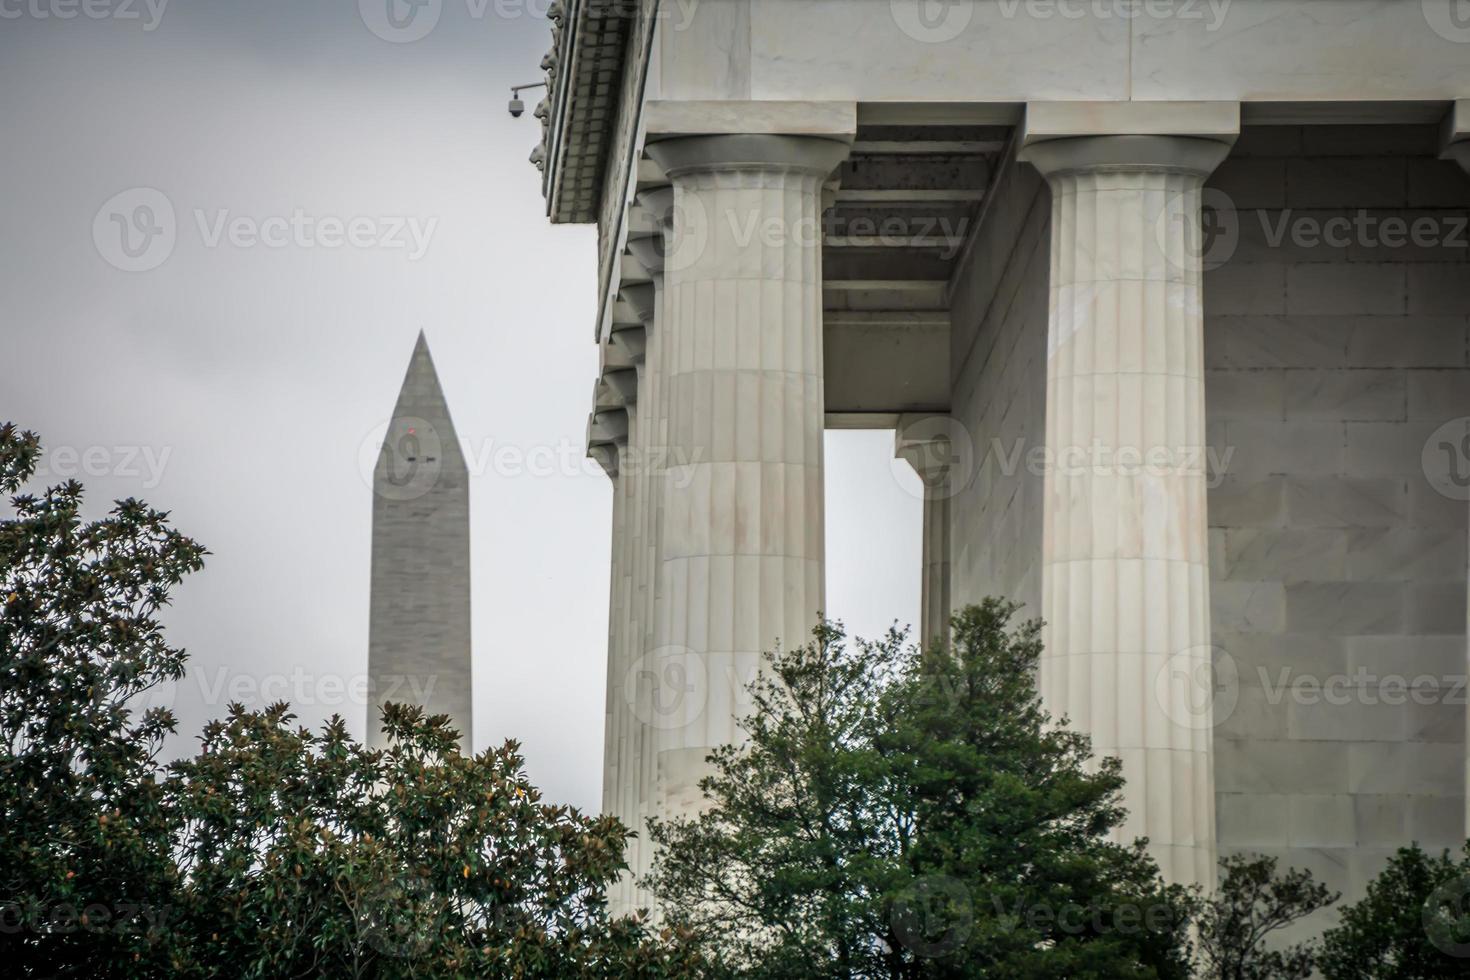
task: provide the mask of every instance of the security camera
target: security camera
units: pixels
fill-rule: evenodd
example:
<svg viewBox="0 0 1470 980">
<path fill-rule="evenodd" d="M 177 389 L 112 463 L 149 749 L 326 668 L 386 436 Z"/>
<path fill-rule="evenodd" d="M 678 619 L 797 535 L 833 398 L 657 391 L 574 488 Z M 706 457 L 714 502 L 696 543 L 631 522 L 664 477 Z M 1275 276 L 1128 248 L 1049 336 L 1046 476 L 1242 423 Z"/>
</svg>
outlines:
<svg viewBox="0 0 1470 980">
<path fill-rule="evenodd" d="M 520 96 L 522 90 L 530 88 L 545 88 L 547 83 L 539 82 L 511 87 L 511 98 L 508 104 L 508 111 L 513 118 L 518 118 L 525 112 L 525 105 Z"/>
</svg>

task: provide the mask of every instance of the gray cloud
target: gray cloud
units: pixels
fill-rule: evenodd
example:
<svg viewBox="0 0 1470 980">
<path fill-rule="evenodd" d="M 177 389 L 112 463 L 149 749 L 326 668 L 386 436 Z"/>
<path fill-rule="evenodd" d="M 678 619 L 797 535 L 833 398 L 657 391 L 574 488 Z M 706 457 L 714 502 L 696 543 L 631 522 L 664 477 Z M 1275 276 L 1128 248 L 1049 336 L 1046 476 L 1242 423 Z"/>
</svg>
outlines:
<svg viewBox="0 0 1470 980">
<path fill-rule="evenodd" d="M 553 462 L 580 443 L 597 353 L 590 341 L 596 286 L 594 229 L 549 226 L 528 152 L 538 137 L 534 119 L 510 120 L 503 108 L 509 85 L 534 80 L 550 35 L 541 19 L 445 0 L 434 29 L 414 43 L 389 43 L 371 33 L 354 3 L 170 1 L 154 30 L 128 19 L 0 18 L 1 107 L 0 280 L 6 301 L 0 332 L 0 415 L 41 431 L 52 451 L 52 470 L 74 469 L 99 513 L 113 497 L 136 495 L 173 511 L 176 523 L 214 551 L 206 571 L 181 587 L 169 617 L 172 636 L 191 650 L 193 675 L 176 694 L 184 747 L 229 696 L 295 699 L 308 723 L 339 710 L 360 733 L 365 722 L 350 687 L 366 666 L 370 491 L 359 472 L 361 447 L 390 411 L 417 330 L 426 329 L 461 436 L 484 462 L 472 485 L 477 746 L 514 736 L 524 741 L 533 775 L 553 797 L 594 808 L 599 797 L 610 493 L 602 475 Z M 887 433 L 833 433 L 829 439 L 831 610 L 867 633 L 917 612 L 919 504 L 889 476 Z M 100 207 L 116 195 L 140 188 L 155 190 L 175 212 L 175 236 L 167 255 L 146 271 L 124 272 L 93 235 Z M 434 222 L 421 257 L 382 241 L 388 220 Z M 378 233 L 337 244 L 357 218 Z M 290 230 L 298 213 L 313 223 L 305 239 Z"/>
</svg>

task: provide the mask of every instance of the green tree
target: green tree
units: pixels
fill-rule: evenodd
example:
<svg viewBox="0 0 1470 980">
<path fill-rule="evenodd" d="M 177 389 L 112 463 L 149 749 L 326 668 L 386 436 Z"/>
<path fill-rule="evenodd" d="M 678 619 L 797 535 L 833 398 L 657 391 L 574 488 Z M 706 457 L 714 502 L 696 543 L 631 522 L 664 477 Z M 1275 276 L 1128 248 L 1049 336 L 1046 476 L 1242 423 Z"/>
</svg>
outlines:
<svg viewBox="0 0 1470 980">
<path fill-rule="evenodd" d="M 1436 857 L 1427 854 L 1416 844 L 1398 850 L 1378 877 L 1369 884 L 1365 898 L 1341 911 L 1341 925 L 1325 932 L 1317 966 L 1328 980 L 1426 980 L 1470 976 L 1470 916 L 1465 913 L 1470 891 L 1470 844 L 1466 845 L 1463 858 L 1456 860 L 1446 850 Z"/>
<path fill-rule="evenodd" d="M 1320 883 L 1307 870 L 1291 869 L 1278 875 L 1276 858 L 1238 855 L 1222 859 L 1219 889 L 1201 904 L 1195 921 L 1202 980 L 1304 980 L 1313 974 L 1316 944 L 1315 940 L 1271 949 L 1268 945 L 1272 934 L 1335 902 L 1340 896 Z"/>
<path fill-rule="evenodd" d="M 545 803 L 527 779 L 516 743 L 470 757 L 461 755 L 446 716 L 424 717 L 421 709 L 392 704 L 384 711 L 389 748 L 371 752 L 350 738 L 338 718 L 317 733 L 295 726 L 287 705 L 277 704 L 257 713 L 232 705 L 228 718 L 207 726 L 199 755 L 172 765 L 166 795 L 184 819 L 181 863 L 186 885 L 180 928 L 192 943 L 187 960 L 206 976 L 224 971 L 245 977 L 326 976 L 666 977 L 688 975 L 693 963 L 678 943 L 650 938 L 638 920 L 608 917 L 604 889 L 622 871 L 627 832 L 613 817 L 587 817 L 566 806 Z"/>
<path fill-rule="evenodd" d="M 1123 819 L 1120 763 L 1112 758 L 1091 766 L 1089 739 L 1052 721 L 1040 707 L 1033 678 L 1040 658 L 1039 624 L 1009 625 L 1016 606 L 993 599 L 955 614 L 950 648 L 906 648 L 901 632 L 850 648 L 839 625 L 822 625 L 804 648 L 767 655 L 766 668 L 749 686 L 753 712 L 741 723 L 748 741 L 714 751 L 703 786 L 708 808 L 699 816 L 650 825 L 661 854 L 648 881 L 671 921 L 686 927 L 712 963 L 744 975 L 786 977 L 1172 978 L 1189 976 L 1191 892 L 1163 884 L 1140 842 L 1125 847 L 1108 838 Z"/>
<path fill-rule="evenodd" d="M 206 726 L 197 755 L 164 766 L 157 760 L 162 738 L 177 727 L 168 709 L 138 709 L 139 695 L 184 676 L 185 651 L 168 645 L 157 617 L 180 578 L 201 568 L 205 550 L 167 525 L 167 515 L 127 499 L 100 521 L 81 520 L 82 488 L 74 482 L 12 499 L 16 517 L 0 521 L 0 834 L 0 955 L 6 975 L 104 977 L 240 976 L 245 977 L 682 977 L 698 966 L 682 933 L 669 929 L 655 936 L 638 919 L 608 916 L 604 889 L 622 870 L 627 830 L 615 821 L 544 802 L 527 779 L 516 743 L 472 757 L 462 756 L 446 718 L 399 705 L 385 709 L 389 748 L 371 752 L 350 738 L 340 718 L 314 732 L 298 727 L 284 703 L 254 712 L 232 705 L 227 718 Z M 37 437 L 0 426 L 0 492 L 13 495 L 33 476 L 41 449 Z"/>
<path fill-rule="evenodd" d="M 176 583 L 202 566 L 205 549 L 168 526 L 167 515 L 132 499 L 118 502 L 103 520 L 82 520 L 83 486 L 72 480 L 36 494 L 13 496 L 14 519 L 0 521 L 0 959 L 19 974 L 97 975 L 99 963 L 132 964 L 140 972 L 168 966 L 168 943 L 161 938 L 158 918 L 173 902 L 178 877 L 171 855 L 171 822 L 157 777 L 156 755 L 176 723 L 168 709 L 137 710 L 138 696 L 183 676 L 185 651 L 168 645 L 157 617 Z M 0 494 L 12 496 L 33 476 L 42 450 L 37 436 L 0 425 Z"/>
</svg>

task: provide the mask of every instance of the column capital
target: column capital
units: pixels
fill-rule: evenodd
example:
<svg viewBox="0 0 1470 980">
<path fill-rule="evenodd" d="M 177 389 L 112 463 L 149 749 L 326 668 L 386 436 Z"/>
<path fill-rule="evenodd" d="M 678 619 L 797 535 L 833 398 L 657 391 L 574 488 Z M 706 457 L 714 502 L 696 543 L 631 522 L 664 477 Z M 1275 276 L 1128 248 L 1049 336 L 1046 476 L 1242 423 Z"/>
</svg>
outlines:
<svg viewBox="0 0 1470 980">
<path fill-rule="evenodd" d="M 622 408 L 594 410 L 589 416 L 588 445 L 607 444 L 620 446 L 626 443 L 629 429 L 629 422 L 626 410 Z"/>
<path fill-rule="evenodd" d="M 626 251 L 645 269 L 656 283 L 661 283 L 665 264 L 666 236 L 672 222 L 674 199 L 674 190 L 671 183 L 638 190 L 631 207 L 646 217 L 654 227 L 653 233 L 640 233 L 630 235 L 625 244 Z"/>
<path fill-rule="evenodd" d="M 644 326 L 622 326 L 611 333 L 610 340 L 623 351 L 636 366 L 643 364 L 646 358 L 647 340 L 647 332 Z"/>
<path fill-rule="evenodd" d="M 617 394 L 625 407 L 636 404 L 638 392 L 638 371 L 632 367 L 606 371 L 603 375 L 603 379 L 611 390 Z"/>
<path fill-rule="evenodd" d="M 1156 172 L 1189 174 L 1203 178 L 1209 175 L 1228 155 L 1232 143 L 1217 139 L 1188 136 L 1172 136 L 1127 134 L 1065 137 L 1033 142 L 1022 149 L 1018 158 L 1033 165 L 1047 178 L 1079 173 L 1118 172 Z"/>
<path fill-rule="evenodd" d="M 593 383 L 592 413 L 614 409 L 622 407 L 621 398 L 609 387 L 600 375 Z"/>
<path fill-rule="evenodd" d="M 629 254 L 657 281 L 662 275 L 664 266 L 663 232 L 655 234 L 632 237 L 627 240 L 626 247 Z"/>
<path fill-rule="evenodd" d="M 895 429 L 895 457 L 908 463 L 920 477 L 926 488 L 933 489 L 943 485 L 955 463 L 956 449 L 950 432 L 957 423 L 949 416 L 933 414 L 908 414 L 900 416 Z"/>
<path fill-rule="evenodd" d="M 610 479 L 616 479 L 619 474 L 620 452 L 615 445 L 608 443 L 594 443 L 589 445 L 586 453 L 587 457 L 595 461 Z"/>
<path fill-rule="evenodd" d="M 613 369 L 634 366 L 632 361 L 620 345 L 613 343 L 613 338 L 617 332 L 633 328 L 644 328 L 651 325 L 651 321 L 643 315 L 652 302 L 654 284 L 648 281 L 624 283 L 617 292 L 607 327 L 607 335 L 604 345 L 603 372 Z"/>
<path fill-rule="evenodd" d="M 610 336 L 599 345 L 600 356 L 598 374 L 594 384 L 594 403 L 596 407 L 620 407 L 623 403 L 621 396 L 608 382 L 609 375 L 623 371 L 633 374 L 636 366 L 621 346 L 613 343 Z M 636 321 L 613 326 L 614 330 L 640 326 Z"/>
<path fill-rule="evenodd" d="M 1099 101 L 1028 102 L 1017 139 L 1018 145 L 1024 148 L 1038 142 L 1077 137 L 1134 135 L 1191 137 L 1233 143 L 1240 133 L 1240 103 L 1231 101 Z"/>
<path fill-rule="evenodd" d="M 637 316 L 640 322 L 646 325 L 652 320 L 655 314 L 656 301 L 656 291 L 652 282 L 628 284 L 621 287 L 619 295 L 629 306 Z"/>
<path fill-rule="evenodd" d="M 609 477 L 616 477 L 619 471 L 621 453 L 627 442 L 628 423 L 626 411 L 622 409 L 594 409 L 588 416 L 586 434 L 587 456 L 600 464 Z"/>
<path fill-rule="evenodd" d="M 661 227 L 666 226 L 671 218 L 674 201 L 674 192 L 671 183 L 637 190 L 634 200 L 634 206 L 646 213 L 655 225 Z"/>
<path fill-rule="evenodd" d="M 828 177 L 848 155 L 851 146 L 845 141 L 823 137 L 767 134 L 731 134 L 727 135 L 681 136 L 648 143 L 644 151 L 673 178 L 690 173 L 735 170 L 770 170 L 808 174 L 822 178 Z"/>
</svg>

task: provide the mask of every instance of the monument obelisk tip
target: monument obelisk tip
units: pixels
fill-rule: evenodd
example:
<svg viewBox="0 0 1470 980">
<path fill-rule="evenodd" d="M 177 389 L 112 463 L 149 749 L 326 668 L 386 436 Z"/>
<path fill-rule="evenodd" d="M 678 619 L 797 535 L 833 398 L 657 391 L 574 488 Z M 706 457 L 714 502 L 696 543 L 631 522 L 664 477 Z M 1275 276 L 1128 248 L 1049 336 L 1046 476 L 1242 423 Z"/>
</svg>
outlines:
<svg viewBox="0 0 1470 980">
<path fill-rule="evenodd" d="M 423 330 L 419 330 L 374 472 L 369 661 L 370 704 L 368 722 L 368 745 L 377 749 L 387 745 L 381 730 L 381 708 L 388 702 L 419 704 L 430 715 L 447 713 L 460 733 L 461 750 L 468 752 L 472 733 L 471 688 L 468 470 Z"/>
</svg>

